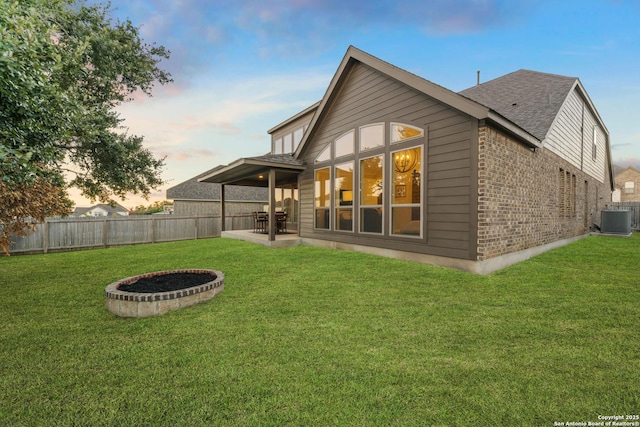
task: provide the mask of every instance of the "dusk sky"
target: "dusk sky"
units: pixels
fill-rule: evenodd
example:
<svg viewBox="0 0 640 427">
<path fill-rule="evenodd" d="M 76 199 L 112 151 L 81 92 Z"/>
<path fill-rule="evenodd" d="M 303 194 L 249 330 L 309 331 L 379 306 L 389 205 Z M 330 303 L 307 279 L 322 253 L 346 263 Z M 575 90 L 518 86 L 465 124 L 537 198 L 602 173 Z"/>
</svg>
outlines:
<svg viewBox="0 0 640 427">
<path fill-rule="evenodd" d="M 163 178 L 168 183 L 147 201 L 135 196 L 120 203 L 128 208 L 165 199 L 165 190 L 215 166 L 231 162 L 238 158 L 266 154 L 271 147 L 267 130 L 321 99 L 349 44 L 455 92 L 475 85 L 478 69 L 484 82 L 522 68 L 580 78 L 609 130 L 614 164 L 640 167 L 640 0 L 569 1 L 557 0 L 409 0 L 378 1 L 346 0 L 219 0 L 111 0 L 115 19 L 129 19 L 140 28 L 145 42 L 163 45 L 171 51 L 171 58 L 160 66 L 172 73 L 174 84 L 156 87 L 152 98 L 139 97 L 119 109 L 131 134 L 144 136 L 146 145 L 157 157 L 167 157 Z M 91 202 L 75 197 L 79 206 L 88 206 Z"/>
</svg>

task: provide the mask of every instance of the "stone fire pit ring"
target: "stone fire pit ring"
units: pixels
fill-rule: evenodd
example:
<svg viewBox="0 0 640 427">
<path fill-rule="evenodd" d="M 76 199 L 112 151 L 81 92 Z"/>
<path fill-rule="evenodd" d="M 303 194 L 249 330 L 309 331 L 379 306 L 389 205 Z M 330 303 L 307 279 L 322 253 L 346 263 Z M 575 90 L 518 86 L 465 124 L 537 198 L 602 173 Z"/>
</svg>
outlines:
<svg viewBox="0 0 640 427">
<path fill-rule="evenodd" d="M 222 291 L 224 287 L 224 274 L 218 270 L 196 269 L 184 269 L 180 270 L 161 271 L 143 274 L 126 278 L 110 284 L 105 288 L 106 298 L 106 307 L 108 311 L 119 317 L 147 317 L 163 314 L 170 310 L 175 310 L 209 300 Z M 211 276 L 211 281 L 194 286 L 161 292 L 131 292 L 119 289 L 123 285 L 129 285 L 142 279 L 174 274 L 175 273 L 206 274 Z M 176 283 L 176 288 L 181 287 Z"/>
</svg>

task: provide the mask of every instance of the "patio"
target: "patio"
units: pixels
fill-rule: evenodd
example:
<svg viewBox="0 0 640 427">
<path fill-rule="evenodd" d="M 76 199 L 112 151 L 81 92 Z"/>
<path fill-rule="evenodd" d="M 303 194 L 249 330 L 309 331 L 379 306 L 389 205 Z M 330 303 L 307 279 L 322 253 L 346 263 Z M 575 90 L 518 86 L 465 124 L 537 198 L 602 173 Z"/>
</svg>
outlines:
<svg viewBox="0 0 640 427">
<path fill-rule="evenodd" d="M 280 233 L 276 235 L 275 240 L 270 240 L 268 234 L 258 232 L 258 234 L 252 230 L 231 230 L 227 231 L 222 231 L 221 237 L 247 241 L 249 242 L 258 244 L 272 248 L 276 248 L 297 246 L 301 244 L 302 240 L 296 232 Z"/>
</svg>

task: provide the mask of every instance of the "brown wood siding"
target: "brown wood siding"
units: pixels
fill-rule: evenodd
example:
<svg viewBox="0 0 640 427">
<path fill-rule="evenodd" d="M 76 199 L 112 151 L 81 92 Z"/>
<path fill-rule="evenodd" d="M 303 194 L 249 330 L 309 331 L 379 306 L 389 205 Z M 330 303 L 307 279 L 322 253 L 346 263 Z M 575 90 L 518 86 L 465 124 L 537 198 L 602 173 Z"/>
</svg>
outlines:
<svg viewBox="0 0 640 427">
<path fill-rule="evenodd" d="M 474 195 L 476 168 L 471 150 L 476 150 L 477 123 L 474 119 L 363 64 L 357 64 L 347 72 L 342 85 L 335 90 L 322 118 L 317 122 L 315 132 L 305 148 L 303 159 L 309 167 L 300 176 L 300 236 L 437 255 L 475 260 L 476 225 L 469 224 L 477 218 L 474 208 L 476 201 L 470 200 Z M 421 127 L 425 130 L 425 139 L 417 140 L 415 144 L 424 144 L 425 162 L 423 169 L 426 184 L 423 191 L 424 209 L 423 239 L 363 235 L 356 233 L 314 231 L 314 159 L 325 147 L 345 132 L 363 125 L 385 122 L 385 132 L 388 139 L 390 122 L 399 122 Z M 390 205 L 388 193 L 384 205 L 385 214 L 384 233 L 388 233 Z M 393 146 L 387 150 L 384 173 L 388 175 L 389 151 L 397 149 Z"/>
</svg>

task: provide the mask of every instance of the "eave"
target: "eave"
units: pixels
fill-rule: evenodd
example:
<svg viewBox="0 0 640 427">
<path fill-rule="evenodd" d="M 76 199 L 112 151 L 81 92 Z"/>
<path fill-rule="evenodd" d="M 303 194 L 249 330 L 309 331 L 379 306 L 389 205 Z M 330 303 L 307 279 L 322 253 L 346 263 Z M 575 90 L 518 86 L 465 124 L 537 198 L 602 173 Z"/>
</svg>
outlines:
<svg viewBox="0 0 640 427">
<path fill-rule="evenodd" d="M 297 181 L 297 177 L 306 167 L 301 164 L 295 164 L 272 161 L 261 158 L 241 158 L 232 163 L 198 179 L 199 182 L 207 182 L 218 183 L 224 185 L 238 185 L 243 186 L 268 187 L 268 173 L 271 169 L 276 171 L 276 185 L 278 186 Z"/>
</svg>

